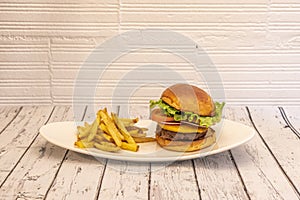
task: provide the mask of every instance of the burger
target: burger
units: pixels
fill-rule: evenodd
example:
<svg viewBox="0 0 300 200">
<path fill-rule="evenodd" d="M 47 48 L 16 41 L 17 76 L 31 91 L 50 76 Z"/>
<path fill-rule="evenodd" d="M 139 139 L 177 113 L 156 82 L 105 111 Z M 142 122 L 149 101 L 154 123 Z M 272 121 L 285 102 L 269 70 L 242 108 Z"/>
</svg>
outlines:
<svg viewBox="0 0 300 200">
<path fill-rule="evenodd" d="M 150 104 L 151 113 L 150 117 L 152 120 L 157 122 L 156 135 L 157 143 L 162 147 L 168 150 L 186 152 L 199 150 L 210 146 L 215 143 L 216 139 L 215 131 L 210 127 L 213 125 L 221 121 L 222 115 L 222 110 L 225 104 L 225 103 L 214 102 L 210 96 L 203 90 L 195 86 L 187 84 L 175 84 L 164 90 L 159 100 L 155 101 L 151 99 Z"/>
</svg>

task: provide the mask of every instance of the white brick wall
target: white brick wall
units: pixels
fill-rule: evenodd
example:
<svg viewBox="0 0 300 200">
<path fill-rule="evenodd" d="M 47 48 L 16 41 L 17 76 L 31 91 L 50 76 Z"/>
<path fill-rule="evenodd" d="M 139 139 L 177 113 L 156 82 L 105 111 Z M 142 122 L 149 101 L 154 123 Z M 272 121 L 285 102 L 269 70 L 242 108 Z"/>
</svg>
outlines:
<svg viewBox="0 0 300 200">
<path fill-rule="evenodd" d="M 300 105 L 300 4 L 299 0 L 188 0 L 184 1 L 178 0 L 143 0 L 88 0 L 84 1 L 76 0 L 67 1 L 55 0 L 49 1 L 43 0 L 0 1 L 0 104 L 72 104 L 73 86 L 78 70 L 93 48 L 113 36 L 132 29 L 157 28 L 169 29 L 181 33 L 197 42 L 210 56 L 213 62 L 219 71 L 224 85 L 226 100 L 229 104 L 245 104 Z M 134 66 L 155 63 L 163 63 L 179 72 L 190 81 L 198 81 L 201 86 L 205 87 L 199 78 L 193 76 L 193 69 L 183 60 L 167 53 L 140 51 L 123 56 L 116 62 L 112 64 L 104 76 L 101 84 L 101 89 L 97 90 L 95 99 L 102 104 L 110 103 L 112 92 L 120 77 Z M 156 98 L 163 88 L 156 85 L 143 88 L 135 93 L 132 101 L 138 103 L 147 103 L 149 98 Z M 91 66 L 89 70 L 97 70 L 97 64 Z M 91 81 L 87 80 L 86 87 L 90 87 Z M 124 88 L 131 86 L 129 82 Z"/>
</svg>

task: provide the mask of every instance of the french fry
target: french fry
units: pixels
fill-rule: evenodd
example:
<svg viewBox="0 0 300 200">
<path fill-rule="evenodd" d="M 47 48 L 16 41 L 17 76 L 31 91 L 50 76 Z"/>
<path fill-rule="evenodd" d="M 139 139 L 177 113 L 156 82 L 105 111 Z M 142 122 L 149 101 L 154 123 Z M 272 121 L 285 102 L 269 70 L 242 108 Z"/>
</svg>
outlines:
<svg viewBox="0 0 300 200">
<path fill-rule="evenodd" d="M 80 140 L 78 141 L 77 141 L 73 144 L 79 148 L 92 148 L 94 146 L 94 142 L 88 142 Z"/>
<path fill-rule="evenodd" d="M 141 132 L 138 130 L 130 130 L 132 131 L 128 131 L 132 137 L 146 137 L 146 133 L 142 132 Z"/>
<path fill-rule="evenodd" d="M 139 119 L 137 118 L 132 119 L 128 118 L 119 118 L 120 121 L 123 122 L 124 126 L 131 126 L 138 122 Z"/>
<path fill-rule="evenodd" d="M 94 138 L 94 141 L 95 139 L 97 143 L 98 142 L 106 141 L 106 140 L 103 136 L 102 134 L 96 134 Z"/>
<path fill-rule="evenodd" d="M 126 129 L 129 133 L 131 133 L 135 134 L 139 132 L 142 132 L 140 129 L 135 126 L 127 126 Z"/>
<path fill-rule="evenodd" d="M 105 133 L 101 133 L 99 134 L 97 133 L 95 137 L 96 140 L 101 141 L 114 142 L 113 138 L 109 135 Z"/>
<path fill-rule="evenodd" d="M 80 139 L 87 137 L 89 134 L 90 128 L 82 127 L 83 126 L 78 126 L 77 128 L 78 134 L 78 138 L 82 138 Z"/>
<path fill-rule="evenodd" d="M 80 133 L 81 132 L 85 131 L 86 128 L 82 126 L 77 126 L 77 130 L 79 135 Z"/>
<path fill-rule="evenodd" d="M 148 128 L 142 128 L 144 127 L 140 128 L 143 132 L 148 131 Z"/>
<path fill-rule="evenodd" d="M 83 145 L 82 141 L 79 140 L 75 142 L 74 145 L 79 148 L 85 148 L 84 143 Z"/>
<path fill-rule="evenodd" d="M 96 118 L 99 123 L 101 122 L 101 117 L 99 111 L 100 113 L 100 109 L 97 113 L 97 114 Z"/>
<path fill-rule="evenodd" d="M 112 118 L 115 123 L 117 127 L 123 135 L 125 140 L 130 144 L 136 144 L 136 143 L 133 138 L 132 138 L 130 134 L 126 129 L 123 123 L 119 119 L 115 113 L 111 113 Z"/>
<path fill-rule="evenodd" d="M 148 137 L 133 137 L 133 138 L 137 144 L 138 143 L 152 142 L 156 141 L 156 138 Z"/>
<path fill-rule="evenodd" d="M 107 117 L 109 124 L 107 125 L 106 123 L 106 127 L 107 126 L 111 125 L 112 128 L 113 126 L 116 131 L 116 135 L 122 140 L 126 139 L 124 137 L 119 130 L 109 114 L 108 113 L 106 107 L 104 110 L 105 114 Z"/>
<path fill-rule="evenodd" d="M 94 147 L 100 150 L 106 151 L 113 152 L 119 151 L 120 149 L 119 147 L 111 143 L 105 142 L 101 142 L 99 143 L 94 143 Z"/>
<path fill-rule="evenodd" d="M 121 133 L 118 131 L 117 127 L 115 125 L 112 120 L 110 119 L 110 117 L 108 116 L 107 112 L 105 113 L 105 111 L 102 110 L 100 110 L 99 114 L 100 114 L 101 118 L 105 124 L 106 125 L 108 132 L 112 137 L 117 146 L 120 147 L 122 145 L 122 138 L 124 139 L 124 136 L 121 135 Z M 120 137 L 120 134 L 122 137 Z"/>
<path fill-rule="evenodd" d="M 84 122 L 84 127 L 88 128 L 92 127 L 90 126 L 92 125 L 86 122 Z"/>
<path fill-rule="evenodd" d="M 100 144 L 107 146 L 113 147 L 117 147 L 115 144 L 110 142 L 105 141 L 100 143 Z"/>
<path fill-rule="evenodd" d="M 144 135 L 145 137 L 146 133 L 145 132 L 149 130 L 146 128 L 142 128 L 135 126 L 126 126 L 126 130 L 132 135 L 140 135 L 142 137 L 141 135 Z"/>
<path fill-rule="evenodd" d="M 135 152 L 138 151 L 139 147 L 139 145 L 135 144 L 131 144 L 124 142 L 122 142 L 121 147 L 123 149 L 133 151 Z"/>
<path fill-rule="evenodd" d="M 90 129 L 89 134 L 87 137 L 87 141 L 90 142 L 92 141 L 97 133 L 98 126 L 97 121 L 98 120 L 95 120 L 92 125 Z"/>
<path fill-rule="evenodd" d="M 97 134 L 103 134 L 105 132 L 103 130 L 98 127 L 97 132 Z"/>
<path fill-rule="evenodd" d="M 114 142 L 113 138 L 109 135 L 104 133 L 103 132 L 103 136 L 107 141 Z"/>
<path fill-rule="evenodd" d="M 108 122 L 109 124 L 107 125 L 106 123 L 106 127 L 109 125 L 116 130 L 116 135 L 122 140 L 124 140 L 125 139 L 123 135 L 122 135 L 117 127 L 111 117 L 108 113 L 106 108 L 103 109 L 106 116 L 107 116 Z"/>
<path fill-rule="evenodd" d="M 85 122 L 83 126 L 78 126 L 77 141 L 73 144 L 79 148 L 91 148 L 93 147 L 104 151 L 115 152 L 121 149 L 128 150 L 136 152 L 139 148 L 138 142 L 148 142 L 155 141 L 155 138 L 145 137 L 147 135 L 143 132 L 149 130 L 145 128 L 140 128 L 132 125 L 138 122 L 138 118 L 130 119 L 123 118 L 119 118 L 115 113 L 111 113 L 111 115 L 109 115 L 106 108 L 98 111 L 96 118 L 92 124 Z"/>
<path fill-rule="evenodd" d="M 106 124 L 105 126 L 104 122 L 100 122 L 100 126 L 99 124 L 100 129 L 104 131 L 105 133 L 109 133 L 109 131 L 107 129 Z"/>
</svg>

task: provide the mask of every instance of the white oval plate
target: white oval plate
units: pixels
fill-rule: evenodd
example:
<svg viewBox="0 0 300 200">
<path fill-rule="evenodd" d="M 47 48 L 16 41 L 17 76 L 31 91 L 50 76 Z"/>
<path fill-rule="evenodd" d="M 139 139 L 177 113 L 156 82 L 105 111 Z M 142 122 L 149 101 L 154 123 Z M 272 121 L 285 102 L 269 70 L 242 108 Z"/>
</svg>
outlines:
<svg viewBox="0 0 300 200">
<path fill-rule="evenodd" d="M 142 162 L 162 162 L 180 160 L 185 160 L 197 158 L 215 154 L 231 149 L 243 144 L 252 139 L 255 134 L 255 130 L 251 127 L 229 120 L 223 119 L 220 123 L 212 127 L 216 131 L 217 141 L 214 145 L 198 151 L 185 153 L 169 151 L 161 148 L 156 142 L 141 143 L 138 152 L 134 152 L 123 150 L 114 153 L 102 151 L 94 148 L 86 149 L 79 149 L 74 146 L 74 142 L 76 141 L 77 125 L 82 125 L 84 122 L 60 122 L 50 123 L 40 128 L 40 132 L 43 137 L 50 142 L 58 146 L 80 153 L 104 158 L 127 161 Z M 136 125 L 141 127 L 145 127 L 149 128 L 147 136 L 154 136 L 156 127 L 156 123 L 150 120 L 140 120 Z"/>
</svg>

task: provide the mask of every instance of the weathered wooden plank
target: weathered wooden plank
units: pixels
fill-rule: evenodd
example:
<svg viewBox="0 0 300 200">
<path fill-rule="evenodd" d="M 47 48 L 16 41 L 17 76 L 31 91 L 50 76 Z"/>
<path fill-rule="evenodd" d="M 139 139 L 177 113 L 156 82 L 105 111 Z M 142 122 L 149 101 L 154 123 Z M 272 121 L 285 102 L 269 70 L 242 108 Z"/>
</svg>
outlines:
<svg viewBox="0 0 300 200">
<path fill-rule="evenodd" d="M 282 115 L 286 115 L 287 119 L 290 123 L 295 129 L 296 130 L 293 130 L 298 137 L 300 136 L 300 109 L 299 105 L 298 107 L 292 106 L 294 107 L 289 106 L 285 106 L 284 108 L 283 106 L 283 111 Z"/>
<path fill-rule="evenodd" d="M 149 168 L 149 164 L 145 163 L 140 163 L 126 162 L 120 161 L 108 160 L 101 186 L 99 195 L 98 199 L 147 199 L 148 197 L 148 188 Z"/>
<path fill-rule="evenodd" d="M 102 178 L 106 163 L 106 159 L 96 158 L 91 156 L 83 155 L 70 151 L 67 154 L 65 159 L 61 166 L 61 167 L 46 195 L 46 199 L 69 199 L 71 200 L 80 198 L 81 199 L 95 199 L 97 196 L 99 184 L 101 183 L 101 178 Z M 84 121 L 93 121 L 95 118 L 96 109 L 95 111 L 94 108 L 88 107 L 84 117 Z M 116 108 L 107 107 L 109 111 L 113 110 L 116 111 Z"/>
<path fill-rule="evenodd" d="M 1 162 L 0 169 L 0 187 L 6 178 L 22 156 L 38 133 L 38 129 L 45 123 L 49 116 L 53 108 L 48 106 L 46 107 L 24 107 L 18 115 L 10 125 L 4 130 L 0 136 L 0 158 Z"/>
<path fill-rule="evenodd" d="M 231 150 L 232 154 L 237 166 L 248 193 L 251 199 L 297 199 L 297 195 L 286 178 L 284 174 L 268 149 L 258 134 L 256 134 L 254 138 L 246 144 Z M 225 110 L 226 118 L 251 126 L 252 125 L 247 113 L 246 109 L 242 107 L 232 107 Z M 274 122 L 267 124 L 261 124 L 266 127 L 274 133 L 278 131 L 278 129 L 274 129 L 273 124 L 279 119 L 274 120 L 273 117 Z M 266 116 L 265 111 L 260 115 Z"/>
<path fill-rule="evenodd" d="M 230 151 L 228 151 L 215 155 L 209 156 L 204 158 L 194 159 L 195 166 L 195 170 L 197 178 L 201 192 L 201 199 L 219 199 L 217 198 L 226 199 L 248 199 L 249 197 L 247 193 L 244 189 L 243 183 L 239 176 L 239 174 L 236 168 L 231 156 Z"/>
<path fill-rule="evenodd" d="M 248 199 L 248 195 L 244 189 L 244 186 L 240 178 L 237 170 L 233 162 L 229 151 L 228 151 L 215 155 L 209 156 L 204 158 L 194 159 L 195 166 L 195 170 L 197 175 L 197 179 L 199 184 L 199 188 L 201 189 L 201 199 L 243 199 Z"/>
<path fill-rule="evenodd" d="M 78 199 L 78 197 L 85 199 L 95 199 L 97 192 L 98 186 L 101 179 L 106 161 L 105 159 L 95 158 L 91 156 L 83 155 L 73 152 L 69 151 L 56 177 L 53 183 L 48 191 L 46 195 L 46 199 Z"/>
<path fill-rule="evenodd" d="M 299 197 L 300 187 L 300 141 L 298 137 L 288 128 L 286 123 L 282 117 L 280 112 L 277 107 L 264 107 L 252 108 L 251 106 L 250 111 L 254 123 L 263 139 L 270 149 L 285 172 L 288 176 L 292 184 L 297 190 Z"/>
<path fill-rule="evenodd" d="M 58 170 L 66 152 L 66 150 L 58 147 L 52 144 L 47 142 L 42 136 L 38 135 L 30 147 L 19 162 L 18 164 L 9 176 L 0 189 L 1 198 L 10 199 L 16 199 L 20 198 L 27 199 L 34 199 L 43 198 L 57 171 Z M 73 115 L 72 111 L 70 107 L 55 107 L 54 111 L 49 121 L 49 122 L 69 120 L 73 120 Z M 35 113 L 35 115 L 30 117 L 36 121 L 44 115 L 47 116 L 42 113 Z M 41 125 L 40 123 L 36 123 L 33 129 L 37 132 Z M 24 146 L 28 147 L 29 143 Z M 26 130 L 23 134 L 27 134 Z"/>
<path fill-rule="evenodd" d="M 148 163 L 139 163 L 116 161 L 112 160 L 108 160 L 102 182 L 98 199 L 148 199 L 148 190 L 149 172 L 150 168 Z M 121 106 L 119 110 L 119 116 L 124 117 L 136 117 L 128 114 L 128 110 Z"/>
<path fill-rule="evenodd" d="M 22 108 L 23 107 L 9 106 L 0 106 L 0 134 L 12 121 L 18 114 Z"/>
<path fill-rule="evenodd" d="M 151 164 L 151 180 L 150 195 L 149 193 L 150 199 L 158 199 L 156 200 L 165 199 L 200 199 L 200 193 L 193 168 L 193 164 L 191 160 L 187 160 L 189 161 L 185 161 L 170 163 L 161 163 Z"/>
</svg>

